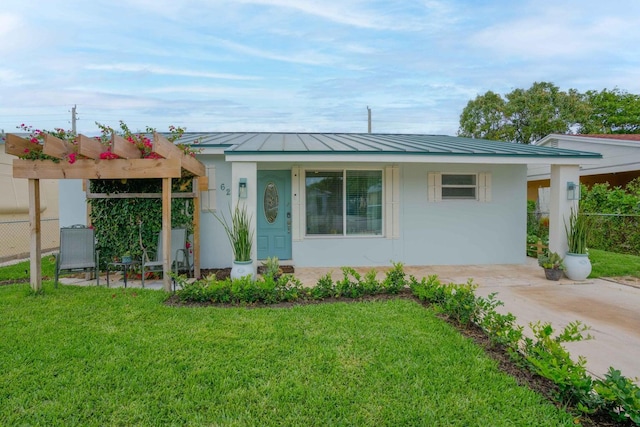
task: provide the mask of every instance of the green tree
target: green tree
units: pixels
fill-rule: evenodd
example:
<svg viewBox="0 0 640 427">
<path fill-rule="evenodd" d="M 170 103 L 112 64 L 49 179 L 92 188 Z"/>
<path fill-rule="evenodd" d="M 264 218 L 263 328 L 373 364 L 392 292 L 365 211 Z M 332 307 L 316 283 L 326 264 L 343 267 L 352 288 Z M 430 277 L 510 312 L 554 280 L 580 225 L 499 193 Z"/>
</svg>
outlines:
<svg viewBox="0 0 640 427">
<path fill-rule="evenodd" d="M 459 136 L 497 140 L 509 140 L 507 133 L 506 135 L 508 120 L 506 114 L 506 102 L 500 95 L 488 90 L 484 95 L 478 95 L 474 100 L 469 101 L 460 118 L 460 127 L 458 133 Z"/>
<path fill-rule="evenodd" d="M 469 102 L 461 114 L 458 135 L 467 137 L 492 139 L 529 144 L 551 133 L 571 133 L 585 121 L 591 111 L 584 95 L 573 89 L 562 91 L 551 82 L 535 82 L 529 89 L 516 89 L 502 97 L 490 91 Z"/>
<path fill-rule="evenodd" d="M 573 89 L 568 92 L 561 91 L 558 87 L 548 82 L 536 82 L 528 90 L 516 89 L 506 95 L 507 101 L 507 115 L 509 119 L 509 140 L 515 142 L 526 144 L 530 144 L 552 133 L 570 133 L 572 128 L 576 127 L 585 109 L 583 97 Z"/>
<path fill-rule="evenodd" d="M 631 94 L 616 88 L 612 90 L 603 89 L 601 92 L 593 91 L 589 91 L 585 94 L 587 101 L 591 108 L 591 113 L 583 123 L 580 129 L 580 133 L 589 134 L 629 134 L 640 133 L 640 95 Z"/>
</svg>

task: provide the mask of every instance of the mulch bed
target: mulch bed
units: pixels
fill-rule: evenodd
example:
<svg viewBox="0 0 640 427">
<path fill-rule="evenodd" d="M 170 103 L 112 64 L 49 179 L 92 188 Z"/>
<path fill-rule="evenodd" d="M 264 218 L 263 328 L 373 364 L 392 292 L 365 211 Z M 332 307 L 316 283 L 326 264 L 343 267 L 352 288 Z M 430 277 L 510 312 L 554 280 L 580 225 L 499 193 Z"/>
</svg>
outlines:
<svg viewBox="0 0 640 427">
<path fill-rule="evenodd" d="M 201 278 L 207 277 L 214 274 L 217 280 L 223 280 L 230 277 L 231 268 L 221 268 L 217 269 L 201 269 Z M 280 266 L 280 269 L 286 274 L 293 274 L 295 271 L 293 266 Z M 265 266 L 259 265 L 257 269 L 258 274 L 262 274 L 264 270 Z"/>
</svg>

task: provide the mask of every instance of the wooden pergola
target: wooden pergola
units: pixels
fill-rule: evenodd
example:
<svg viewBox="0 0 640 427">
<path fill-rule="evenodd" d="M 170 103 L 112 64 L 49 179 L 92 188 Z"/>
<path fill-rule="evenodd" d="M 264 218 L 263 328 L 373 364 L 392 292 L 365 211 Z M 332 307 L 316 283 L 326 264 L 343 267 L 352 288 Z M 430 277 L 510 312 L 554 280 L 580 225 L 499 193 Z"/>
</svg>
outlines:
<svg viewBox="0 0 640 427">
<path fill-rule="evenodd" d="M 136 146 L 120 136 L 113 134 L 108 146 L 94 138 L 81 135 L 76 136 L 76 146 L 49 134 L 44 134 L 44 144 L 33 143 L 26 139 L 14 134 L 7 134 L 4 152 L 20 157 L 29 151 L 39 151 L 61 161 L 41 160 L 13 159 L 13 177 L 28 179 L 30 231 L 30 283 L 33 290 L 38 291 L 42 288 L 41 257 L 40 179 L 162 179 L 162 219 L 163 287 L 166 292 L 171 290 L 170 271 L 172 178 L 181 178 L 183 169 L 193 175 L 193 187 L 191 196 L 194 200 L 194 240 L 193 244 L 194 264 L 194 276 L 200 277 L 200 203 L 199 194 L 202 188 L 207 188 L 206 167 L 194 157 L 185 153 L 174 144 L 160 134 L 154 133 L 152 152 L 161 158 L 142 158 L 142 154 Z M 117 159 L 100 159 L 100 155 L 108 151 L 117 155 Z M 70 154 L 76 152 L 78 158 L 72 163 L 67 160 Z"/>
</svg>

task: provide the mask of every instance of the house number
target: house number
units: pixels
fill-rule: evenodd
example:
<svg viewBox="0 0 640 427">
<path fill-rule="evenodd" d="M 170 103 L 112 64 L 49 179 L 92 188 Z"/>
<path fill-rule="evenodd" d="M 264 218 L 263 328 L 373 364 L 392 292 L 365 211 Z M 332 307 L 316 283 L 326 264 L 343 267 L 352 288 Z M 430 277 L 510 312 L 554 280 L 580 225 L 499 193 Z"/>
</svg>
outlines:
<svg viewBox="0 0 640 427">
<path fill-rule="evenodd" d="M 219 188 L 227 195 L 231 195 L 231 188 L 227 188 L 225 184 L 223 183 L 221 183 Z"/>
</svg>

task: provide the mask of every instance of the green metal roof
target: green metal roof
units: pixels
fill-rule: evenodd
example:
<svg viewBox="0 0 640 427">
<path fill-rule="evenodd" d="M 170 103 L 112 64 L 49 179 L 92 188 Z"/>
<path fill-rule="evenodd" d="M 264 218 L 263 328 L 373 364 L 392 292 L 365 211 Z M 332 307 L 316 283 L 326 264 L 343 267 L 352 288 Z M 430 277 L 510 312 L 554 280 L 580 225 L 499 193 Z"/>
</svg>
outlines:
<svg viewBox="0 0 640 427">
<path fill-rule="evenodd" d="M 225 153 L 236 155 L 285 154 L 324 154 L 336 154 L 343 155 L 356 154 L 437 156 L 508 157 L 549 158 L 579 158 L 598 159 L 602 157 L 599 153 L 487 140 L 438 135 L 404 134 L 333 133 L 278 133 L 246 132 L 224 133 L 214 132 L 210 133 L 185 133 L 179 142 L 191 143 L 197 140 L 199 146 L 225 148 Z"/>
</svg>

